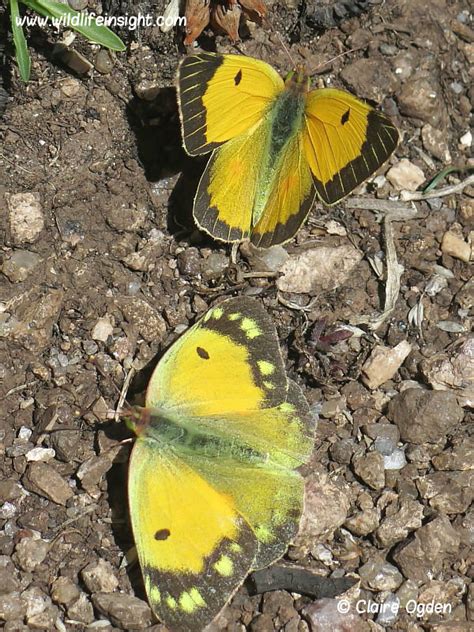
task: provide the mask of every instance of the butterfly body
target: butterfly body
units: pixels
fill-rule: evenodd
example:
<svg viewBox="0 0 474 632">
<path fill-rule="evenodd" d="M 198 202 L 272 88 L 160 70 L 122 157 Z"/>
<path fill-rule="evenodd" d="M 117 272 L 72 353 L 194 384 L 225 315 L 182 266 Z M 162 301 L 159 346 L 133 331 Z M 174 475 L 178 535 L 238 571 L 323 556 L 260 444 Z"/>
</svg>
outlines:
<svg viewBox="0 0 474 632">
<path fill-rule="evenodd" d="M 262 216 L 267 205 L 272 191 L 275 187 L 280 176 L 285 158 L 293 138 L 301 127 L 304 116 L 305 104 L 306 83 L 299 74 L 290 73 L 284 89 L 269 105 L 267 111 L 260 122 L 247 133 L 250 138 L 258 134 L 256 128 L 261 127 L 262 136 L 269 130 L 266 140 L 266 150 L 262 152 L 262 160 L 260 166 L 255 196 L 251 213 L 251 228 L 255 227 Z"/>
<path fill-rule="evenodd" d="M 306 217 L 316 196 L 328 205 L 338 202 L 380 167 L 394 150 L 398 142 L 398 131 L 386 116 L 350 94 L 333 88 L 309 90 L 309 81 L 300 69 L 290 72 L 285 82 L 272 67 L 259 60 L 241 56 L 205 53 L 184 58 L 178 73 L 178 92 L 185 150 L 191 155 L 213 152 L 201 179 L 195 199 L 193 213 L 198 225 L 215 238 L 225 241 L 240 241 L 248 238 L 257 246 L 266 247 L 287 241 L 292 237 Z"/>
<path fill-rule="evenodd" d="M 229 299 L 212 309 L 168 350 L 154 371 L 147 390 L 145 409 L 135 409 L 128 423 L 137 435 L 129 466 L 129 500 L 132 528 L 149 602 L 158 617 L 176 632 L 199 632 L 212 620 L 229 599 L 251 570 L 263 567 L 282 556 L 297 530 L 303 506 L 303 479 L 296 469 L 308 460 L 312 448 L 314 427 L 307 403 L 298 386 L 286 377 L 274 326 L 261 306 L 250 298 Z"/>
</svg>

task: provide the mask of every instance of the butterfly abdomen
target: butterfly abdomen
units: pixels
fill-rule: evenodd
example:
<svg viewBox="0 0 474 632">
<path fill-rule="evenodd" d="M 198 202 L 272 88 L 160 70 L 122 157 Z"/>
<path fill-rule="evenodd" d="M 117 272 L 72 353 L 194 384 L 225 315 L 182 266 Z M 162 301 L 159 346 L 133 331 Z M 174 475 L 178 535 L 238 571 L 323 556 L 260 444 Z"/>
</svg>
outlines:
<svg viewBox="0 0 474 632">
<path fill-rule="evenodd" d="M 149 440 L 156 440 L 162 445 L 170 448 L 184 456 L 185 454 L 212 459 L 218 457 L 248 463 L 261 463 L 266 462 L 268 455 L 253 448 L 241 441 L 236 437 L 226 437 L 206 432 L 202 432 L 198 429 L 189 427 L 178 419 L 174 420 L 169 415 L 152 415 L 152 420 L 145 434 Z"/>
<path fill-rule="evenodd" d="M 268 149 L 266 153 L 267 159 L 260 167 L 260 174 L 252 217 L 253 227 L 257 224 L 268 202 L 269 197 L 273 189 L 275 177 L 278 177 L 281 159 L 285 154 L 288 143 L 292 142 L 302 127 L 305 108 L 305 96 L 302 90 L 293 89 L 291 84 L 287 89 L 283 90 L 276 98 L 268 112 L 267 116 L 271 119 L 270 131 L 268 139 Z"/>
</svg>

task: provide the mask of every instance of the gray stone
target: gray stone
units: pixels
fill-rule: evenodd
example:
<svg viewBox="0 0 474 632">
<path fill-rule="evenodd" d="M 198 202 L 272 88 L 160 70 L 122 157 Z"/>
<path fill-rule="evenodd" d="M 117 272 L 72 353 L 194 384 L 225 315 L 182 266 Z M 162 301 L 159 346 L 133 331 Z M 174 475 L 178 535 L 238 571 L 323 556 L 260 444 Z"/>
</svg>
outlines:
<svg viewBox="0 0 474 632">
<path fill-rule="evenodd" d="M 369 508 L 350 517 L 345 521 L 344 526 L 350 531 L 356 535 L 365 536 L 374 531 L 378 527 L 380 520 L 380 511 L 376 508 Z"/>
<path fill-rule="evenodd" d="M 56 603 L 68 606 L 79 598 L 80 592 L 76 584 L 69 578 L 64 576 L 65 577 L 58 577 L 53 583 L 51 589 L 51 594 L 52 600 Z"/>
<path fill-rule="evenodd" d="M 80 481 L 83 488 L 91 494 L 97 491 L 97 485 L 104 475 L 112 466 L 112 462 L 108 455 L 101 455 L 97 456 L 94 456 L 82 463 L 77 471 L 77 476 Z"/>
<path fill-rule="evenodd" d="M 431 507 L 440 513 L 449 514 L 455 514 L 462 513 L 468 509 L 474 498 L 474 471 L 452 472 L 444 472 L 440 471 L 419 478 L 416 482 L 421 497 L 428 500 Z"/>
<path fill-rule="evenodd" d="M 23 537 L 18 543 L 15 549 L 16 558 L 17 558 L 19 566 L 25 571 L 32 571 L 45 560 L 50 548 L 50 543 L 38 537 Z"/>
<path fill-rule="evenodd" d="M 23 483 L 27 489 L 47 498 L 58 504 L 63 505 L 75 494 L 66 481 L 62 477 L 52 466 L 46 463 L 37 462 L 33 462 L 28 468 L 23 478 Z"/>
<path fill-rule="evenodd" d="M 349 492 L 338 487 L 330 480 L 319 475 L 312 475 L 306 480 L 304 513 L 301 520 L 299 533 L 295 540 L 295 546 L 313 546 L 316 540 L 333 533 L 335 529 L 342 525 L 346 519 L 350 507 Z"/>
<path fill-rule="evenodd" d="M 78 621 L 87 625 L 94 621 L 94 614 L 93 607 L 91 602 L 85 593 L 81 593 L 78 599 L 68 606 L 67 611 L 68 617 L 74 621 Z"/>
<path fill-rule="evenodd" d="M 428 123 L 433 127 L 439 129 L 443 129 L 446 119 L 446 110 L 443 98 L 443 92 L 440 85 L 433 76 L 428 74 L 424 71 L 420 71 L 411 76 L 403 85 L 397 96 L 399 108 L 402 114 Z"/>
<path fill-rule="evenodd" d="M 101 558 L 88 564 L 81 572 L 81 576 L 88 590 L 92 593 L 98 592 L 105 593 L 111 593 L 118 588 L 119 583 L 112 566 L 109 562 Z"/>
<path fill-rule="evenodd" d="M 26 604 L 17 592 L 14 592 L 6 595 L 0 595 L 0 620 L 7 622 L 9 621 L 23 618 L 26 614 Z"/>
<path fill-rule="evenodd" d="M 325 598 L 319 599 L 308 605 L 302 610 L 302 614 L 309 624 L 311 632 L 327 632 L 331 630 L 334 632 L 369 632 L 370 628 L 369 623 L 365 621 L 356 613 L 355 606 L 350 607 L 349 611 L 345 612 L 339 612 L 338 605 L 338 601 L 334 599 Z"/>
<path fill-rule="evenodd" d="M 376 490 L 381 489 L 385 486 L 385 476 L 383 456 L 378 452 L 373 451 L 365 454 L 364 456 L 353 459 L 353 469 L 357 476 L 364 481 L 367 485 Z"/>
<path fill-rule="evenodd" d="M 134 326 L 145 340 L 157 344 L 161 341 L 165 334 L 167 329 L 166 324 L 162 316 L 148 303 L 143 299 L 139 297 L 120 297 L 115 300 L 116 304 L 122 312 L 127 321 Z"/>
<path fill-rule="evenodd" d="M 399 541 L 406 539 L 408 533 L 421 527 L 423 516 L 423 506 L 417 501 L 410 499 L 402 499 L 399 503 L 398 508 L 394 513 L 387 510 L 384 518 L 376 532 L 377 539 L 383 547 L 389 548 Z"/>
<path fill-rule="evenodd" d="M 25 250 L 15 250 L 5 257 L 1 270 L 3 273 L 11 282 L 16 283 L 24 281 L 29 277 L 32 272 L 41 261 L 41 257 L 35 253 Z"/>
<path fill-rule="evenodd" d="M 414 539 L 396 550 L 393 555 L 394 560 L 400 568 L 404 576 L 415 581 L 427 581 L 442 570 L 445 560 L 450 556 L 455 556 L 459 549 L 460 537 L 446 516 L 441 515 L 436 518 L 416 531 Z"/>
<path fill-rule="evenodd" d="M 147 603 L 131 595 L 120 593 L 95 593 L 92 598 L 94 606 L 101 614 L 105 616 L 116 626 L 124 630 L 141 629 L 150 625 L 152 621 L 152 617 L 151 610 Z"/>
<path fill-rule="evenodd" d="M 418 444 L 426 442 L 436 442 L 458 426 L 461 422 L 464 414 L 462 407 L 458 404 L 456 396 L 452 392 L 446 391 L 426 391 L 419 389 L 407 389 L 393 398 L 389 403 L 388 416 L 398 426 L 402 440 Z"/>
<path fill-rule="evenodd" d="M 371 559 L 359 569 L 359 574 L 361 578 L 362 587 L 372 590 L 381 591 L 394 591 L 403 583 L 403 577 L 397 568 L 383 559 L 382 557 L 376 556 Z"/>
<path fill-rule="evenodd" d="M 113 70 L 114 64 L 114 58 L 111 52 L 105 49 L 100 49 L 97 54 L 95 58 L 94 64 L 96 69 L 102 74 L 109 74 Z"/>
<path fill-rule="evenodd" d="M 432 460 L 433 467 L 438 470 L 461 471 L 474 469 L 474 439 L 470 437 L 466 437 L 461 443 L 455 445 L 449 450 L 445 450 L 440 454 L 433 457 Z"/>
</svg>

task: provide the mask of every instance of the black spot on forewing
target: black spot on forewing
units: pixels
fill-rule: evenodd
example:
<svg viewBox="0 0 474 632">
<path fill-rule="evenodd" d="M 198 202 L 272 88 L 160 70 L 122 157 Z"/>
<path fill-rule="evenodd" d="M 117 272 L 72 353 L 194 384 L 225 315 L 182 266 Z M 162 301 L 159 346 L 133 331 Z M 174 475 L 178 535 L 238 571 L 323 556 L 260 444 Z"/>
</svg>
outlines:
<svg viewBox="0 0 474 632">
<path fill-rule="evenodd" d="M 236 74 L 234 78 L 234 82 L 236 86 L 239 85 L 242 79 L 242 70 L 240 69 L 237 74 Z"/>
<path fill-rule="evenodd" d="M 207 360 L 210 359 L 209 353 L 204 349 L 200 347 L 198 347 L 197 346 L 196 351 L 200 358 Z"/>
<path fill-rule="evenodd" d="M 341 124 L 343 125 L 349 121 L 350 111 L 350 109 L 349 109 L 342 115 L 341 120 Z"/>
<path fill-rule="evenodd" d="M 168 539 L 168 538 L 171 534 L 170 530 L 165 528 L 166 529 L 161 529 L 156 532 L 154 538 L 155 536 L 155 540 L 163 541 Z"/>
</svg>

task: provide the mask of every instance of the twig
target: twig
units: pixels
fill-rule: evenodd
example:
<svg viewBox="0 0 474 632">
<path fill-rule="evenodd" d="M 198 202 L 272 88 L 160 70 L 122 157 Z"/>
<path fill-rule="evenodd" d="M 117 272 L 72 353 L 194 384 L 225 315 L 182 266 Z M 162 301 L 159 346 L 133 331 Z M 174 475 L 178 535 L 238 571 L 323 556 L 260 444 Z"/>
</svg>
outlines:
<svg viewBox="0 0 474 632">
<path fill-rule="evenodd" d="M 385 286 L 385 295 L 384 308 L 382 313 L 375 317 L 365 315 L 359 318 L 352 319 L 350 324 L 367 324 L 371 330 L 377 330 L 393 312 L 397 301 L 400 289 L 400 281 L 403 270 L 402 266 L 398 264 L 392 225 L 392 218 L 387 215 L 384 220 L 384 237 L 386 249 L 387 271 L 387 278 Z"/>
<path fill-rule="evenodd" d="M 379 213 L 387 215 L 391 215 L 391 219 L 395 221 L 401 221 L 410 219 L 414 219 L 418 216 L 418 212 L 414 204 L 409 204 L 396 200 L 384 200 L 354 197 L 349 199 L 346 203 L 346 208 L 351 208 L 371 211 L 375 213 Z"/>
<path fill-rule="evenodd" d="M 122 388 L 120 392 L 119 400 L 115 412 L 114 417 L 114 421 L 118 423 L 120 416 L 120 412 L 122 409 L 123 404 L 126 399 L 127 392 L 131 381 L 135 374 L 135 370 L 132 366 L 126 377 L 123 383 Z"/>
<path fill-rule="evenodd" d="M 36 379 L 29 382 L 25 383 L 11 389 L 5 394 L 5 398 L 28 387 L 36 384 L 40 381 Z"/>
<path fill-rule="evenodd" d="M 318 301 L 320 297 L 315 297 L 309 301 L 307 305 L 303 306 L 299 305 L 292 301 L 287 300 L 283 298 L 280 292 L 278 292 L 277 297 L 278 301 L 286 307 L 290 309 L 304 312 L 308 312 L 312 310 L 314 306 Z"/>
<path fill-rule="evenodd" d="M 448 186 L 441 189 L 430 191 L 425 193 L 423 192 L 416 192 L 402 191 L 400 197 L 405 201 L 419 201 L 429 199 L 445 197 L 453 194 L 462 192 L 468 185 L 474 185 L 474 175 L 472 175 L 457 184 Z"/>
<path fill-rule="evenodd" d="M 241 274 L 241 278 L 245 279 L 250 278 L 276 278 L 280 275 L 278 271 L 255 271 L 253 272 L 249 272 L 243 273 Z"/>
</svg>

